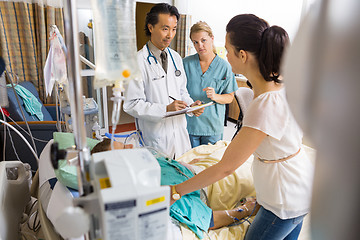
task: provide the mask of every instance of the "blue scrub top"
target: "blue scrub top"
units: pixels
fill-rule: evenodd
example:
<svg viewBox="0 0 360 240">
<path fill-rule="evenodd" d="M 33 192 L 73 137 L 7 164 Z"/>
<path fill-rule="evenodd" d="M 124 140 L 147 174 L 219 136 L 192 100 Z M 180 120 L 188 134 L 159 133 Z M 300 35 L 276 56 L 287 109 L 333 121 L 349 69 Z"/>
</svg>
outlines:
<svg viewBox="0 0 360 240">
<path fill-rule="evenodd" d="M 206 72 L 203 75 L 201 68 L 198 54 L 194 54 L 183 59 L 183 63 L 187 78 L 187 88 L 191 98 L 195 100 L 199 100 L 206 103 L 212 100 L 206 97 L 206 92 L 202 90 L 207 87 L 213 87 L 216 94 L 226 94 L 235 92 L 238 88 L 234 73 L 232 71 L 230 64 L 223 59 L 216 55 Z M 207 107 L 202 115 L 198 117 L 187 117 L 187 127 L 190 135 L 203 136 L 213 136 L 222 134 L 224 130 L 225 106 L 224 104 L 215 103 L 214 105 Z"/>
</svg>

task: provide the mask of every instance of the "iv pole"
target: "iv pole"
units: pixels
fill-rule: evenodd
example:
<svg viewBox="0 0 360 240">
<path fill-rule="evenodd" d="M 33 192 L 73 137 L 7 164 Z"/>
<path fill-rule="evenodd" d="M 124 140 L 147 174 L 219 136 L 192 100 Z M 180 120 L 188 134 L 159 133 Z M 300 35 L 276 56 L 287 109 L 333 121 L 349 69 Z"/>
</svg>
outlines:
<svg viewBox="0 0 360 240">
<path fill-rule="evenodd" d="M 89 170 L 90 155 L 90 151 L 87 145 L 86 138 L 86 130 L 84 124 L 83 97 L 82 99 L 83 92 L 80 75 L 79 47 L 77 14 L 76 0 L 66 0 L 64 7 L 64 18 L 66 38 L 66 45 L 68 50 L 66 55 L 69 84 L 71 103 L 71 115 L 73 123 L 73 128 L 75 140 L 76 148 L 78 151 L 78 156 L 77 171 L 79 191 L 80 196 L 87 196 L 90 192 L 90 182 L 86 179 L 86 174 Z"/>
</svg>

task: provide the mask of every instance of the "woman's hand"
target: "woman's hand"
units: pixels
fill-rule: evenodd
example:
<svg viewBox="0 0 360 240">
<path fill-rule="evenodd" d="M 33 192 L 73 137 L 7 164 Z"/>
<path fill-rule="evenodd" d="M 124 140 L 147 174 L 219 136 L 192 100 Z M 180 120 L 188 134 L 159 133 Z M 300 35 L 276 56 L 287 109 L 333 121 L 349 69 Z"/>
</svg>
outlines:
<svg viewBox="0 0 360 240">
<path fill-rule="evenodd" d="M 210 87 L 206 87 L 208 88 L 204 88 L 203 91 L 207 91 L 206 92 L 207 97 L 214 101 L 216 101 L 215 99 L 217 94 L 215 92 L 214 88 Z"/>
<path fill-rule="evenodd" d="M 170 205 L 171 205 L 181 198 L 181 196 L 178 192 L 177 194 L 175 187 L 176 189 L 176 185 L 171 185 L 169 186 L 170 188 Z M 175 200 L 176 199 L 178 200 Z"/>
<path fill-rule="evenodd" d="M 204 108 L 200 108 L 202 109 L 199 109 L 195 111 L 191 112 L 197 117 L 199 116 L 204 112 Z M 199 100 L 195 101 L 192 105 L 191 103 L 191 107 L 199 105 L 200 105 L 203 103 Z"/>
<path fill-rule="evenodd" d="M 232 102 L 234 97 L 234 92 L 230 93 L 220 94 L 216 94 L 214 88 L 210 87 L 207 87 L 202 90 L 207 92 L 206 93 L 207 97 L 211 99 L 211 100 L 220 104 L 228 104 Z"/>
<path fill-rule="evenodd" d="M 170 191 L 170 206 L 176 202 L 172 197 L 172 193 Z"/>
</svg>

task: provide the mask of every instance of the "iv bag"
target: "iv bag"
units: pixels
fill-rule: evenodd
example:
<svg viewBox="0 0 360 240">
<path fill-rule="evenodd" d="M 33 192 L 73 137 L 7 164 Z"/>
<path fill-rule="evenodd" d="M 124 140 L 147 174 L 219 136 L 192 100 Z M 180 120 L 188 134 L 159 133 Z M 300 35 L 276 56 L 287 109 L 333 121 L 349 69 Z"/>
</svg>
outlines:
<svg viewBox="0 0 360 240">
<path fill-rule="evenodd" d="M 136 0 L 91 0 L 94 19 L 96 59 L 95 66 L 96 64 L 95 74 L 94 87 L 98 88 L 133 79 L 140 79 L 140 72 L 138 67 L 136 54 L 137 52 L 135 22 L 135 12 Z"/>
</svg>

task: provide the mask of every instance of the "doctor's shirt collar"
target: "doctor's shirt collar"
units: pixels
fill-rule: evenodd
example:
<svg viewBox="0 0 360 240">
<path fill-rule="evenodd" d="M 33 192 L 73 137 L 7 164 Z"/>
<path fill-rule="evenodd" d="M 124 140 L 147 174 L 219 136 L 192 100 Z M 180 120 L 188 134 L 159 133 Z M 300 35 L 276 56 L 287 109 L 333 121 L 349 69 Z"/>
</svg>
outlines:
<svg viewBox="0 0 360 240">
<path fill-rule="evenodd" d="M 148 41 L 148 45 L 149 49 L 151 52 L 160 63 L 162 62 L 160 56 L 160 55 L 162 51 L 155 46 L 151 41 Z"/>
</svg>

